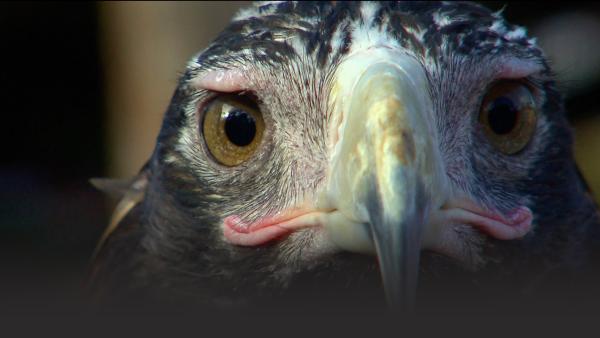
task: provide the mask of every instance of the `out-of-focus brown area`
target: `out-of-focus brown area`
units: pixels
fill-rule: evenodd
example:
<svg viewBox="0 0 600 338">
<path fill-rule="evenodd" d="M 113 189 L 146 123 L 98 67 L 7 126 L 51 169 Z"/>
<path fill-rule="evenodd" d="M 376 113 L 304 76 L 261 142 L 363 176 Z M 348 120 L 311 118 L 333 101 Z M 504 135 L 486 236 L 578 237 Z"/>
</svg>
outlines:
<svg viewBox="0 0 600 338">
<path fill-rule="evenodd" d="M 600 111 L 593 111 L 594 117 L 589 118 L 584 121 L 580 121 L 574 124 L 576 135 L 575 151 L 576 159 L 584 176 L 587 180 L 591 190 L 598 202 L 600 195 L 600 120 Z"/>
<path fill-rule="evenodd" d="M 135 174 L 151 154 L 164 111 L 175 88 L 178 73 L 183 71 L 190 57 L 206 47 L 211 40 L 226 26 L 232 15 L 245 3 L 239 2 L 232 2 L 225 4 L 221 2 L 104 2 L 99 4 L 99 13 L 101 32 L 101 56 L 104 63 L 107 100 L 106 113 L 107 122 L 108 161 L 107 174 L 116 177 L 126 177 Z"/>
<path fill-rule="evenodd" d="M 110 206 L 103 195 L 90 186 L 88 179 L 92 177 L 128 177 L 136 173 L 151 154 L 161 121 L 180 72 L 184 70 L 187 60 L 206 46 L 228 22 L 233 13 L 247 3 L 235 2 L 104 2 L 100 3 L 2 2 L 0 6 L 0 39 L 2 46 L 0 57 L 0 95 L 2 155 L 0 159 L 0 267 L 4 268 L 0 284 L 0 299 L 3 284 L 12 279 L 39 287 L 41 275 L 56 277 L 59 288 L 67 288 L 78 283 L 77 278 L 85 275 L 85 268 L 96 241 L 108 221 Z M 600 6 L 594 3 L 558 3 L 518 2 L 507 4 L 503 12 L 509 21 L 528 27 L 551 59 L 566 97 L 567 109 L 575 130 L 577 159 L 596 196 L 600 196 L 600 100 Z M 505 6 L 504 2 L 490 2 L 485 5 L 497 10 Z"/>
</svg>

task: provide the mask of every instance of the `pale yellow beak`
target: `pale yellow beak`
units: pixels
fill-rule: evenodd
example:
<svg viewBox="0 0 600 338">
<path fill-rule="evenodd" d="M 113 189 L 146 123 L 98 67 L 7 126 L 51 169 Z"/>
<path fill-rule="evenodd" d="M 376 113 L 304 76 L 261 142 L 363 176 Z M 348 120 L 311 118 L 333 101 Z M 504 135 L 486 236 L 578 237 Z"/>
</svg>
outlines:
<svg viewBox="0 0 600 338">
<path fill-rule="evenodd" d="M 447 196 L 447 184 L 438 151 L 432 106 L 427 89 L 427 81 L 421 65 L 410 56 L 394 53 L 387 49 L 374 49 L 350 57 L 340 68 L 339 73 L 346 74 L 340 77 L 332 95 L 332 103 L 338 116 L 332 130 L 333 134 L 331 164 L 327 185 L 319 199 L 319 207 L 336 211 L 328 214 L 324 223 L 330 240 L 342 249 L 351 251 L 377 253 L 387 298 L 392 305 L 411 307 L 414 301 L 418 273 L 419 259 L 423 236 L 431 208 L 439 209 Z"/>
</svg>

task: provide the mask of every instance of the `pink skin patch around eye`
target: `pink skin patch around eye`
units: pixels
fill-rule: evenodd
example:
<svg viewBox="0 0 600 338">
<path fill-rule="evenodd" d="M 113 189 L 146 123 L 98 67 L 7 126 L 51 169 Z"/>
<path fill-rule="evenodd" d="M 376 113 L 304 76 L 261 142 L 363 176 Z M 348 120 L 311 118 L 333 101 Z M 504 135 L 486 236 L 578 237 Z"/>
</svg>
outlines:
<svg viewBox="0 0 600 338">
<path fill-rule="evenodd" d="M 502 62 L 502 64 L 495 76 L 500 79 L 517 79 L 524 78 L 531 75 L 539 72 L 543 70 L 543 66 L 537 62 L 530 60 L 525 60 L 512 57 L 506 57 Z"/>
<path fill-rule="evenodd" d="M 208 72 L 199 78 L 192 81 L 199 88 L 214 91 L 227 93 L 240 91 L 248 89 L 248 81 L 243 72 L 237 69 L 230 70 L 213 70 Z"/>
</svg>

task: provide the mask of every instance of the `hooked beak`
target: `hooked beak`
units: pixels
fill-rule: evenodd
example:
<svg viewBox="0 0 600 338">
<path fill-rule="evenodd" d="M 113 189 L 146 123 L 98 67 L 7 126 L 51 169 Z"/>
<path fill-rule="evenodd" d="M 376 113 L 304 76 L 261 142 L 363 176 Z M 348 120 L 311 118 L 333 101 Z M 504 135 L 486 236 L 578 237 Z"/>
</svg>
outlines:
<svg viewBox="0 0 600 338">
<path fill-rule="evenodd" d="M 431 209 L 439 209 L 448 194 L 439 155 L 435 142 L 435 131 L 432 125 L 432 105 L 428 96 L 426 81 L 421 65 L 406 55 L 393 55 L 389 52 L 373 50 L 366 55 L 356 55 L 341 72 L 349 70 L 355 75 L 354 79 L 342 78 L 332 94 L 338 119 L 332 132 L 337 138 L 333 149 L 328 184 L 319 201 L 320 207 L 335 209 L 323 223 L 331 240 L 342 249 L 351 251 L 376 253 L 388 301 L 393 307 L 410 308 L 414 304 L 422 239 Z"/>
</svg>

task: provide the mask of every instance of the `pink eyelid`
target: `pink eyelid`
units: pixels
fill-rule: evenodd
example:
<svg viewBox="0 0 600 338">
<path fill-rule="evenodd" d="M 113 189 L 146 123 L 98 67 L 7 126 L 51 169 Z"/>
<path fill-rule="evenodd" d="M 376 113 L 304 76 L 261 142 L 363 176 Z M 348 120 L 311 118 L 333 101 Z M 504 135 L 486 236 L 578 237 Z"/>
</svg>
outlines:
<svg viewBox="0 0 600 338">
<path fill-rule="evenodd" d="M 230 69 L 228 70 L 212 70 L 192 81 L 198 88 L 214 91 L 229 93 L 248 89 L 249 86 L 247 78 L 241 70 L 237 69 Z M 503 79 L 517 79 L 529 76 L 543 70 L 543 66 L 537 62 L 532 60 L 526 60 L 510 57 L 504 60 L 496 73 L 496 78 Z"/>
<path fill-rule="evenodd" d="M 193 84 L 199 88 L 213 91 L 229 93 L 248 89 L 248 80 L 241 70 L 233 69 L 235 70 L 213 70 L 206 73 L 197 79 L 193 80 Z"/>
<path fill-rule="evenodd" d="M 511 57 L 504 59 L 496 74 L 496 78 L 501 79 L 517 79 L 524 78 L 539 72 L 544 69 L 542 65 L 535 61 L 531 60 L 525 60 Z"/>
</svg>

